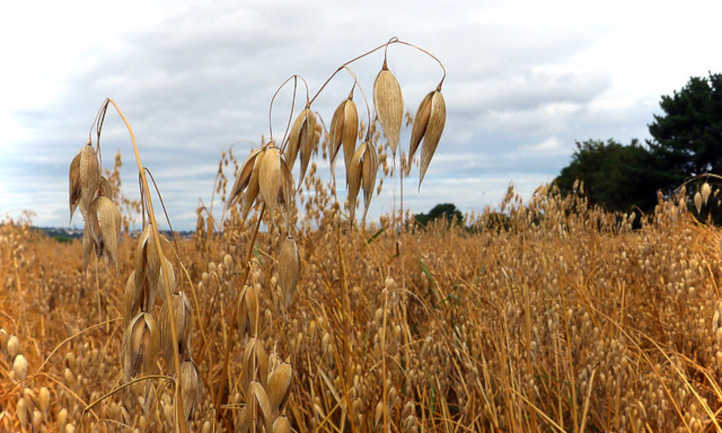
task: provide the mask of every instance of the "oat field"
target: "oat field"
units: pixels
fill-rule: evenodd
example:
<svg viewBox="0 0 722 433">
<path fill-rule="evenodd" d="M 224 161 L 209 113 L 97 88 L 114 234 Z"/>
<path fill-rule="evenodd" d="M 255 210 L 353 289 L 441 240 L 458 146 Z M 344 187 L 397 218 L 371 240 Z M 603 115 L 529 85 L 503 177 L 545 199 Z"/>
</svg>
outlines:
<svg viewBox="0 0 722 433">
<path fill-rule="evenodd" d="M 130 124 L 112 98 L 103 102 L 87 144 L 69 161 L 69 211 L 83 214 L 84 238 L 63 244 L 40 234 L 24 220 L 4 220 L 0 234 L 0 431 L 15 432 L 372 432 L 696 432 L 721 430 L 722 306 L 720 299 L 720 236 L 716 228 L 697 222 L 684 199 L 660 197 L 655 212 L 639 221 L 632 215 L 611 214 L 588 204 L 582 184 L 565 197 L 553 186 L 542 186 L 525 202 L 511 188 L 496 210 L 466 216 L 462 227 L 439 221 L 422 229 L 402 206 L 374 221 L 366 217 L 372 198 L 399 178 L 403 195 L 403 179 L 418 160 L 420 180 L 433 168 L 433 156 L 443 131 L 446 111 L 440 84 L 422 100 L 414 117 L 405 116 L 411 142 L 405 152 L 399 144 L 404 112 L 401 88 L 385 62 L 373 85 L 374 119 L 368 104 L 357 110 L 353 95 L 363 89 L 348 65 L 359 57 L 338 68 L 354 77 L 350 95 L 338 107 L 327 130 L 310 106 L 318 94 L 306 96 L 306 106 L 294 120 L 292 114 L 282 139 L 270 137 L 241 159 L 225 151 L 212 190 L 218 208 L 198 206 L 196 231 L 189 237 L 164 236 L 157 224 L 167 216 L 147 197 L 163 195 L 151 188 Z M 127 126 L 131 144 L 121 158 L 138 163 L 142 201 L 129 200 L 123 193 L 117 167 L 103 166 L 99 141 L 107 109 L 116 109 Z M 345 179 L 323 181 L 316 160 L 344 163 Z M 335 182 L 345 182 L 346 197 L 339 198 Z M 396 44 L 414 46 L 394 38 L 374 50 Z M 129 230 L 135 218 L 143 230 Z M 293 74 L 294 94 L 301 78 Z"/>
</svg>

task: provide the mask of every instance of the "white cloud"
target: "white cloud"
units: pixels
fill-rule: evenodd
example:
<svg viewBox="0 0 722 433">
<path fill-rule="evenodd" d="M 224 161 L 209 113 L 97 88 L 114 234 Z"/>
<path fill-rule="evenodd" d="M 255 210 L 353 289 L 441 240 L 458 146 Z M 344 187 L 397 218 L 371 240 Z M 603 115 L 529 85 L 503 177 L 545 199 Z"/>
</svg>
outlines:
<svg viewBox="0 0 722 433">
<path fill-rule="evenodd" d="M 684 85 L 689 76 L 722 71 L 722 59 L 716 53 L 716 19 L 722 12 L 722 4 L 697 1 L 670 5 L 652 1 L 591 3 L 553 0 L 549 2 L 510 1 L 440 3 L 369 1 L 355 8 L 346 3 L 310 2 L 128 2 L 104 5 L 101 11 L 94 2 L 46 3 L 42 15 L 35 4 L 18 2 L 4 7 L 0 20 L 0 46 L 7 60 L 0 86 L 0 128 L 3 132 L 0 162 L 0 212 L 27 206 L 37 210 L 36 224 L 65 225 L 67 210 L 67 165 L 84 142 L 95 111 L 105 96 L 114 96 L 134 126 L 144 164 L 152 169 L 166 194 L 177 226 L 191 228 L 198 196 L 208 201 L 220 153 L 232 143 L 237 158 L 243 159 L 252 145 L 268 134 L 268 104 L 276 86 L 294 72 L 305 76 L 313 92 L 340 63 L 395 35 L 425 47 L 444 61 L 449 72 L 443 87 L 448 113 L 446 129 L 420 194 L 415 192 L 416 177 L 408 179 L 408 204 L 415 212 L 426 211 L 439 201 L 454 201 L 461 209 L 479 209 L 499 202 L 511 180 L 524 193 L 553 178 L 568 161 L 576 140 L 616 138 L 624 143 L 633 137 L 645 138 L 660 97 Z M 406 108 L 414 112 L 424 94 L 435 87 L 442 74 L 434 61 L 407 47 L 394 46 L 389 49 L 389 64 L 403 86 Z M 136 194 L 133 157 L 127 135 L 116 114 L 110 114 L 102 140 L 106 168 L 117 148 L 124 156 L 123 179 L 129 195 Z M 349 91 L 351 80 L 342 72 L 313 105 L 328 124 L 334 108 Z M 352 65 L 369 99 L 373 80 L 384 56 L 380 52 Z M 286 88 L 273 108 L 274 136 L 280 136 L 287 121 L 290 92 Z M 373 202 L 371 215 L 390 211 L 399 181 L 387 180 L 382 196 Z M 362 118 L 366 112 L 359 92 L 355 98 Z M 319 170 L 327 172 L 327 164 L 319 161 Z"/>
</svg>

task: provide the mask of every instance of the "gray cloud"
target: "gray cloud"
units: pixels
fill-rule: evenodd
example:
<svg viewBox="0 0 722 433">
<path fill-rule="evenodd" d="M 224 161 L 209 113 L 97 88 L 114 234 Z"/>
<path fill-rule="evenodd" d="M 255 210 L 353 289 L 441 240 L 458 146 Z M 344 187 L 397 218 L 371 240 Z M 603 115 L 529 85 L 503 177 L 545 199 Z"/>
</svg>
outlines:
<svg viewBox="0 0 722 433">
<path fill-rule="evenodd" d="M 498 201 L 511 181 L 527 195 L 540 183 L 551 180 L 569 160 L 576 139 L 644 137 L 657 101 L 649 98 L 620 108 L 600 108 L 599 103 L 615 84 L 603 65 L 582 71 L 566 66 L 610 30 L 608 25 L 575 21 L 529 26 L 530 17 L 518 16 L 502 2 L 482 10 L 473 3 L 448 5 L 372 3 L 354 11 L 344 4 L 258 2 L 240 7 L 235 1 L 181 7 L 160 24 L 128 36 L 110 49 L 93 52 L 93 61 L 66 81 L 60 95 L 49 106 L 15 113 L 15 120 L 33 132 L 31 137 L 8 145 L 0 173 L 8 193 L 0 199 L 0 212 L 27 207 L 37 209 L 37 225 L 63 225 L 67 223 L 67 165 L 86 139 L 88 129 L 102 98 L 113 95 L 133 125 L 145 165 L 151 168 L 164 192 L 176 227 L 191 228 L 198 197 L 208 202 L 221 151 L 232 145 L 237 158 L 243 159 L 252 145 L 268 134 L 268 105 L 275 88 L 292 73 L 302 73 L 314 91 L 339 64 L 394 35 L 424 46 L 444 60 L 448 73 L 444 86 L 448 115 L 445 133 L 420 194 L 415 193 L 416 176 L 408 179 L 408 205 L 414 212 L 425 211 L 440 201 L 454 201 L 463 210 L 479 210 Z M 407 47 L 391 46 L 388 61 L 403 87 L 407 110 L 414 112 L 423 95 L 435 87 L 442 74 L 434 61 Z M 123 181 L 128 195 L 137 197 L 135 166 L 127 134 L 115 113 L 110 113 L 103 136 L 104 164 L 108 169 L 118 148 L 124 157 Z M 335 105 L 347 94 L 352 81 L 342 72 L 313 105 L 328 125 Z M 367 97 L 371 100 L 371 85 L 384 57 L 380 52 L 351 66 L 361 79 Z M 274 136 L 280 137 L 287 121 L 291 90 L 286 88 L 273 108 Z M 390 211 L 398 181 L 387 181 L 384 193 L 372 205 L 371 216 Z M 355 98 L 362 120 L 367 113 L 359 92 Z M 299 104 L 306 92 L 299 88 Z"/>
</svg>

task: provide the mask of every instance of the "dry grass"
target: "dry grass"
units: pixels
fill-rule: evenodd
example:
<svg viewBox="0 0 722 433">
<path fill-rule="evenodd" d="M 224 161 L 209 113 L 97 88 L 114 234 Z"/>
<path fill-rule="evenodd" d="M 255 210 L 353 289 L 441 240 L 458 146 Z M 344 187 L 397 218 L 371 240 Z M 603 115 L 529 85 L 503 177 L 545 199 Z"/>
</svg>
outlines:
<svg viewBox="0 0 722 433">
<path fill-rule="evenodd" d="M 248 285 L 256 293 L 244 319 L 230 320 L 241 297 L 243 270 L 236 259 L 245 253 L 253 221 L 237 226 L 232 217 L 223 235 L 209 236 L 202 232 L 178 244 L 191 279 L 198 307 L 191 347 L 205 385 L 191 425 L 192 432 L 215 425 L 211 394 L 222 375 L 224 346 L 230 344 L 229 403 L 223 407 L 239 426 L 239 415 L 250 399 L 245 383 L 251 383 L 247 363 L 258 357 L 247 350 L 251 341 L 279 366 L 284 358 L 293 368 L 293 378 L 285 413 L 294 431 L 376 431 L 386 419 L 390 431 L 713 431 L 720 403 L 716 333 L 711 324 L 718 304 L 719 252 L 717 230 L 699 225 L 669 202 L 661 204 L 653 222 L 634 232 L 617 217 L 586 207 L 583 199 L 538 193 L 529 206 L 522 206 L 511 196 L 506 209 L 511 215 L 508 231 L 485 230 L 472 234 L 438 226 L 423 232 L 402 232 L 402 256 L 395 257 L 395 237 L 387 231 L 372 239 L 373 231 L 344 231 L 333 225 L 299 232 L 296 238 L 302 263 L 294 300 L 287 312 L 273 254 L 285 238 L 276 230 L 259 233 Z M 120 383 L 121 304 L 126 278 L 133 268 L 134 240 L 125 238 L 120 244 L 117 271 L 105 264 L 91 266 L 102 288 L 100 305 L 95 301 L 95 278 L 83 275 L 79 241 L 63 245 L 37 235 L 21 224 L 4 224 L 0 240 L 2 321 L 7 333 L 0 358 L 2 431 L 29 430 L 33 422 L 53 432 L 63 408 L 76 431 L 127 431 L 126 425 L 155 432 L 170 427 L 172 387 L 161 381 L 152 384 L 159 410 L 145 413 L 135 393 L 117 393 L 83 416 L 83 407 Z M 28 360 L 27 378 L 19 382 L 7 352 L 9 335 L 16 335 L 20 347 L 11 349 Z M 468 219 L 485 227 L 490 214 Z M 37 396 L 49 389 L 49 402 L 41 405 Z M 407 273 L 398 273 L 402 260 Z"/>
<path fill-rule="evenodd" d="M 86 146 L 70 165 L 69 206 L 80 210 L 89 225 L 82 240 L 61 245 L 30 230 L 28 222 L 8 221 L 0 227 L 0 431 L 47 432 L 184 431 L 216 432 L 336 432 L 590 431 L 621 432 L 720 431 L 722 352 L 722 303 L 717 283 L 721 273 L 718 232 L 695 221 L 683 199 L 660 200 L 655 212 L 634 231 L 631 218 L 589 207 L 580 187 L 566 198 L 553 189 L 540 187 L 526 204 L 510 188 L 497 213 L 466 216 L 472 231 L 440 224 L 420 230 L 403 211 L 403 178 L 423 137 L 419 176 L 424 177 L 444 127 L 446 111 L 440 84 L 419 105 L 407 159 L 397 148 L 403 99 L 385 63 L 373 89 L 381 130 L 374 121 L 359 81 L 347 65 L 391 44 L 411 45 L 396 38 L 340 66 L 312 97 L 306 92 L 306 105 L 277 147 L 272 135 L 241 166 L 230 151 L 222 155 L 210 205 L 217 194 L 225 206 L 220 222 L 202 204 L 197 210 L 196 232 L 189 240 L 159 237 L 149 187 L 129 122 L 112 99 L 105 100 L 94 123 L 98 144 L 107 107 L 114 106 L 127 126 L 141 177 L 142 204 L 122 197 L 117 156 L 114 169 L 103 177 L 100 147 Z M 329 133 L 310 106 L 332 77 L 345 69 L 355 80 L 349 98 L 340 105 Z M 367 227 L 365 219 L 375 189 L 379 194 L 384 182 L 384 176 L 400 175 L 401 210 Z M 334 159 L 342 143 L 348 178 L 345 214 L 337 197 L 335 179 L 324 184 L 311 157 L 321 150 L 323 158 Z M 359 125 L 356 107 L 347 111 L 356 86 L 365 99 L 368 123 Z M 129 214 L 140 209 L 145 229 L 136 239 L 128 235 Z M 359 190 L 364 192 L 363 224 L 353 222 Z M 229 189 L 226 166 L 236 167 L 237 178 Z M 294 181 L 291 169 L 297 156 L 300 161 L 298 181 Z M 693 201 L 707 200 L 711 191 L 702 191 Z M 378 143 L 382 133 L 388 137 L 385 147 Z"/>
</svg>

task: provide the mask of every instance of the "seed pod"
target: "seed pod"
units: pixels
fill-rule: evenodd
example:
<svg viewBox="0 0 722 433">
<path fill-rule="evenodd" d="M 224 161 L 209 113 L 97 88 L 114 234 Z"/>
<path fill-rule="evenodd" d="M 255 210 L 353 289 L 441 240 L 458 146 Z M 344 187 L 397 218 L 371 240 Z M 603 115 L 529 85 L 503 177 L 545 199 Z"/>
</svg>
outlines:
<svg viewBox="0 0 722 433">
<path fill-rule="evenodd" d="M 711 189 L 710 185 L 706 182 L 704 182 L 701 188 L 701 194 L 702 196 L 703 202 L 706 206 L 708 199 L 711 194 Z"/>
<path fill-rule="evenodd" d="M 186 420 L 190 420 L 195 408 L 200 403 L 200 383 L 196 366 L 189 360 L 185 360 L 180 366 L 180 380 L 181 384 L 184 414 Z"/>
<path fill-rule="evenodd" d="M 13 359 L 20 351 L 20 343 L 18 337 L 14 335 L 11 335 L 8 340 L 7 343 L 7 351 L 9 359 Z"/>
<path fill-rule="evenodd" d="M 268 376 L 268 356 L 261 341 L 255 338 L 250 338 L 246 346 L 243 356 L 243 375 L 244 379 L 242 382 L 247 387 L 253 377 L 258 377 L 265 383 Z"/>
<path fill-rule="evenodd" d="M 117 269 L 117 255 L 120 235 L 121 215 L 114 203 L 106 197 L 102 196 L 95 199 L 91 204 L 88 215 L 88 225 L 90 229 L 89 233 L 93 239 L 96 252 L 98 256 L 107 255 Z"/>
<path fill-rule="evenodd" d="M 78 153 L 73 159 L 70 165 L 69 172 L 69 198 L 70 220 L 72 223 L 72 217 L 76 208 L 80 202 L 81 196 L 80 171 L 80 161 L 81 153 Z"/>
<path fill-rule="evenodd" d="M 16 405 L 16 414 L 21 423 L 23 427 L 29 423 L 29 408 L 27 403 L 24 398 L 20 398 Z"/>
<path fill-rule="evenodd" d="M 362 186 L 364 193 L 364 211 L 363 220 L 365 221 L 375 186 L 379 163 L 378 157 L 375 146 L 367 140 L 366 145 L 366 151 L 363 157 L 362 170 Z"/>
<path fill-rule="evenodd" d="M 300 260 L 297 245 L 292 236 L 288 236 L 281 245 L 278 262 L 279 283 L 282 289 L 284 305 L 287 310 L 290 306 L 295 292 L 300 270 Z"/>
<path fill-rule="evenodd" d="M 136 289 L 135 282 L 135 272 L 133 270 L 126 281 L 125 290 L 123 301 L 123 323 L 128 324 L 131 318 L 133 318 L 140 310 L 142 299 L 142 293 Z"/>
<path fill-rule="evenodd" d="M 160 273 L 158 279 L 158 290 L 161 294 L 165 293 L 166 276 L 167 276 L 168 290 L 172 293 L 176 291 L 177 284 L 172 262 L 163 255 L 161 255 L 161 264 Z"/>
<path fill-rule="evenodd" d="M 89 207 L 96 195 L 98 189 L 100 177 L 97 155 L 96 151 L 90 145 L 86 145 L 80 150 L 79 171 L 79 181 L 81 190 L 79 206 L 82 214 L 85 219 Z"/>
<path fill-rule="evenodd" d="M 242 212 L 242 220 L 245 220 L 257 197 L 260 191 L 259 180 L 260 166 L 261 166 L 263 157 L 265 152 L 260 152 L 256 157 L 253 169 L 250 177 L 245 196 L 243 197 Z"/>
<path fill-rule="evenodd" d="M 293 205 L 295 204 L 295 193 L 293 177 L 290 169 L 282 157 L 281 162 L 281 181 L 280 200 L 287 215 L 290 216 L 293 209 Z"/>
<path fill-rule="evenodd" d="M 95 252 L 95 248 L 94 243 L 91 238 L 89 231 L 89 224 L 85 224 L 83 231 L 82 239 L 81 243 L 82 247 L 82 253 L 83 269 L 86 270 L 91 256 Z"/>
<path fill-rule="evenodd" d="M 279 200 L 281 177 L 281 173 L 280 154 L 278 148 L 271 146 L 264 151 L 264 155 L 261 163 L 258 182 L 259 182 L 260 191 L 266 206 L 269 210 L 275 208 Z"/>
<path fill-rule="evenodd" d="M 151 370 L 158 352 L 160 344 L 158 327 L 152 315 L 145 312 L 141 312 L 133 319 L 126 329 L 123 341 L 122 353 L 123 359 L 124 381 L 127 382 L 133 377 L 143 370 L 147 371 Z"/>
<path fill-rule="evenodd" d="M 290 433 L 291 431 L 290 424 L 286 416 L 278 416 L 273 423 L 272 429 L 272 433 Z"/>
<path fill-rule="evenodd" d="M 182 361 L 191 360 L 190 344 L 192 325 L 192 307 L 186 295 L 182 292 L 176 292 L 171 297 L 171 311 L 175 320 L 176 335 L 177 339 L 174 344 L 172 337 L 168 316 L 168 303 L 164 304 L 160 314 L 159 322 L 161 335 L 160 338 L 163 351 L 163 355 L 167 365 L 172 365 L 174 347 L 178 347 L 179 356 Z"/>
<path fill-rule="evenodd" d="M 21 381 L 25 379 L 27 375 L 28 363 L 26 359 L 21 353 L 15 356 L 13 363 L 13 371 L 17 380 Z"/>
<path fill-rule="evenodd" d="M 62 408 L 58 413 L 56 417 L 56 421 L 58 426 L 58 431 L 60 432 L 64 432 L 68 417 L 68 412 L 66 408 Z"/>
<path fill-rule="evenodd" d="M 253 380 L 250 385 L 250 389 L 255 398 L 256 401 L 261 410 L 261 413 L 265 422 L 267 425 L 267 431 L 272 431 L 272 423 L 275 414 L 271 405 L 267 394 L 265 390 L 261 384 Z"/>
<path fill-rule="evenodd" d="M 101 175 L 98 188 L 98 195 L 105 197 L 111 200 L 111 201 L 115 201 L 115 191 L 113 187 L 110 183 L 107 178 Z"/>
<path fill-rule="evenodd" d="M 422 100 L 417 111 L 413 124 L 410 140 L 408 160 L 406 175 L 408 176 L 416 150 L 425 134 L 430 116 L 431 111 L 433 91 L 427 94 Z"/>
<path fill-rule="evenodd" d="M 47 415 L 49 408 L 50 399 L 50 395 L 49 391 L 47 387 L 43 386 L 39 391 L 38 400 L 39 407 L 43 414 Z"/>
<path fill-rule="evenodd" d="M 151 225 L 147 225 L 139 237 L 137 243 L 135 261 L 135 280 L 136 290 L 140 290 L 142 295 L 141 310 L 148 312 L 152 310 L 157 294 L 161 260 L 159 251 L 157 251 L 153 237 Z"/>
<path fill-rule="evenodd" d="M 292 369 L 290 364 L 285 362 L 278 364 L 269 375 L 267 381 L 267 387 L 270 404 L 277 413 L 283 407 L 289 395 L 292 376 Z"/>
<path fill-rule="evenodd" d="M 403 118 L 403 98 L 400 86 L 396 78 L 388 68 L 386 60 L 385 59 L 382 69 L 377 76 L 374 83 L 373 96 L 377 114 L 387 140 L 392 149 L 392 152 L 395 157 L 399 141 L 401 125 Z"/>
<path fill-rule="evenodd" d="M 445 125 L 446 115 L 446 107 L 440 88 L 432 93 L 431 102 L 431 111 L 429 117 L 428 122 L 424 131 L 424 136 L 422 148 L 420 166 L 419 189 L 429 166 L 438 144 Z"/>
<path fill-rule="evenodd" d="M 252 174 L 255 166 L 255 162 L 258 156 L 261 152 L 261 149 L 258 149 L 251 152 L 251 153 L 242 164 L 236 173 L 236 177 L 228 198 L 226 206 L 228 208 L 241 198 L 243 192 L 249 185 Z"/>
<path fill-rule="evenodd" d="M 352 159 L 349 171 L 349 178 L 348 195 L 347 200 L 349 207 L 352 221 L 355 213 L 356 203 L 356 199 L 361 185 L 362 177 L 362 160 L 366 152 L 368 143 L 365 142 L 358 147 Z"/>
<path fill-rule="evenodd" d="M 318 142 L 316 135 L 316 121 L 314 113 L 307 106 L 296 118 L 289 134 L 288 143 L 284 153 L 285 159 L 290 169 L 292 170 L 297 156 L 300 153 L 301 166 L 298 184 L 301 185 L 312 153 Z"/>
<path fill-rule="evenodd" d="M 346 184 L 348 184 L 348 169 L 355 150 L 358 132 L 358 115 L 355 103 L 353 101 L 353 88 L 347 99 L 342 102 L 337 108 L 333 115 L 330 132 L 331 139 L 330 162 L 333 171 L 335 159 L 340 148 L 343 144 L 344 160 L 346 175 Z"/>
<path fill-rule="evenodd" d="M 694 202 L 698 215 L 701 211 L 702 203 L 702 197 L 700 193 L 698 192 L 696 192 L 694 196 Z"/>
</svg>

